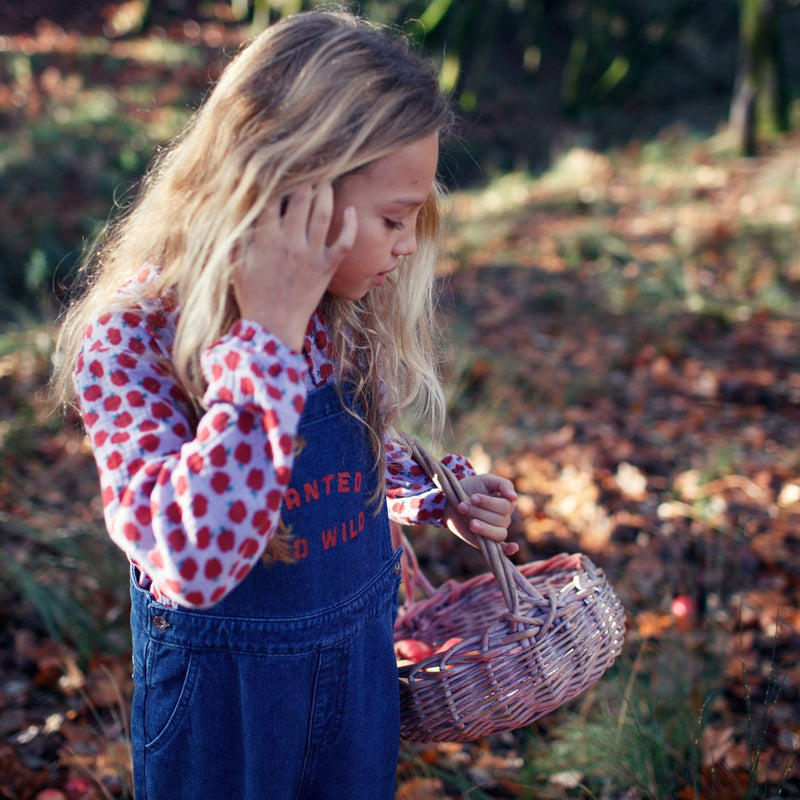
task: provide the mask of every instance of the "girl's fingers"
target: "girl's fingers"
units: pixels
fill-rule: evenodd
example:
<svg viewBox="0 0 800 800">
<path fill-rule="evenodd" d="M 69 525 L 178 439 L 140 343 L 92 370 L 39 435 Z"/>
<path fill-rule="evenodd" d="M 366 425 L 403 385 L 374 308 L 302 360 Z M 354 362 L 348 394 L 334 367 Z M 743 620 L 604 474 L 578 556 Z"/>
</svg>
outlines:
<svg viewBox="0 0 800 800">
<path fill-rule="evenodd" d="M 481 520 L 468 518 L 463 515 L 459 518 L 451 517 L 447 520 L 447 527 L 458 536 L 473 546 L 478 547 L 478 537 L 490 539 L 501 544 L 504 552 L 508 556 L 514 555 L 519 549 L 519 544 L 507 541 L 507 527 L 490 525 Z"/>
<path fill-rule="evenodd" d="M 493 495 L 493 496 L 478 493 L 474 493 L 469 500 L 469 505 L 476 508 L 492 513 L 500 515 L 510 515 L 514 508 L 515 502 L 505 497 Z"/>
<path fill-rule="evenodd" d="M 468 521 L 469 528 L 473 533 L 498 541 L 504 541 L 507 536 L 515 503 L 503 497 L 480 494 L 473 494 L 468 500 L 459 504 L 458 510 Z"/>
<path fill-rule="evenodd" d="M 316 187 L 309 208 L 307 220 L 307 236 L 310 244 L 322 246 L 326 240 L 332 217 L 333 207 L 333 190 L 331 184 L 327 182 Z"/>
<path fill-rule="evenodd" d="M 477 544 L 477 537 L 483 537 L 501 543 L 504 551 L 509 557 L 519 550 L 518 545 L 506 541 L 512 516 L 518 496 L 511 481 L 505 478 L 491 474 L 469 476 L 463 479 L 461 484 L 468 497 L 457 505 L 458 516 L 448 519 L 447 525 L 464 539 L 472 544 Z"/>
<path fill-rule="evenodd" d="M 474 518 L 469 521 L 469 529 L 477 535 L 497 541 L 505 541 L 508 534 L 507 526 L 500 526 L 491 524 L 481 519 Z"/>
<path fill-rule="evenodd" d="M 469 528 L 473 533 L 500 541 L 505 540 L 511 521 L 510 512 L 506 514 L 501 514 L 474 507 L 466 503 L 461 503 L 458 508 L 459 513 L 466 519 Z"/>
<path fill-rule="evenodd" d="M 344 210 L 343 214 L 342 227 L 336 239 L 328 248 L 328 253 L 331 263 L 338 263 L 341 259 L 353 246 L 355 242 L 357 230 L 357 218 L 355 210 L 351 205 Z"/>
<path fill-rule="evenodd" d="M 260 249 L 267 243 L 274 240 L 277 232 L 280 229 L 281 217 L 280 205 L 281 201 L 276 201 L 265 205 L 254 222 L 251 225 L 249 233 L 252 241 Z"/>
<path fill-rule="evenodd" d="M 304 220 L 302 213 L 307 201 L 300 190 L 293 192 L 266 204 L 253 224 L 253 241 L 258 252 L 262 252 L 264 248 L 274 248 L 277 238 L 286 234 L 282 232 L 283 228 L 292 231 L 292 226 L 296 226 L 299 220 Z"/>
<path fill-rule="evenodd" d="M 508 479 L 492 474 L 481 476 L 485 486 L 485 494 L 490 495 L 500 496 L 510 501 L 516 501 L 518 496 L 514 488 L 513 482 Z"/>
<path fill-rule="evenodd" d="M 282 217 L 283 224 L 292 235 L 301 235 L 306 238 L 308 230 L 309 217 L 314 199 L 314 193 L 311 186 L 304 186 L 290 193 L 287 198 L 285 211 Z"/>
<path fill-rule="evenodd" d="M 459 506 L 459 512 L 464 515 L 483 522 L 488 525 L 497 527 L 506 528 L 510 525 L 514 504 L 504 498 L 494 497 L 483 495 L 473 495 L 468 502 L 462 502 Z"/>
<path fill-rule="evenodd" d="M 340 230 L 335 241 L 329 246 L 325 245 L 333 219 L 334 199 L 333 188 L 331 182 L 325 182 L 313 187 L 309 186 L 295 190 L 269 206 L 269 220 L 278 224 L 283 230 L 283 235 L 288 237 L 318 253 L 327 268 L 334 268 L 354 244 L 357 230 L 357 223 L 355 211 L 351 206 L 345 209 Z M 275 235 L 274 225 L 267 235 Z"/>
</svg>

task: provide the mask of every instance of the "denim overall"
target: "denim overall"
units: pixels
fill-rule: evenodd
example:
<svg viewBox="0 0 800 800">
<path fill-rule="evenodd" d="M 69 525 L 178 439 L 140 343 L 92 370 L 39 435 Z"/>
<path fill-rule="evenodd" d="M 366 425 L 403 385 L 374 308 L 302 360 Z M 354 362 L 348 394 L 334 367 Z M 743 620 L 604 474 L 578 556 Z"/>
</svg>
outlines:
<svg viewBox="0 0 800 800">
<path fill-rule="evenodd" d="M 372 498 L 377 476 L 365 426 L 344 409 L 334 386 L 327 386 L 310 393 L 299 427 L 300 450 L 282 511 L 282 521 L 292 529 L 295 563 L 258 563 L 244 581 L 217 605 L 207 610 L 172 609 L 159 603 L 132 578 L 132 620 L 135 688 L 132 709 L 134 779 L 137 800 L 197 800 L 214 797 L 235 800 L 360 800 L 393 798 L 399 739 L 398 685 L 392 638 L 399 580 L 399 552 L 393 553 L 385 505 L 377 516 Z"/>
</svg>

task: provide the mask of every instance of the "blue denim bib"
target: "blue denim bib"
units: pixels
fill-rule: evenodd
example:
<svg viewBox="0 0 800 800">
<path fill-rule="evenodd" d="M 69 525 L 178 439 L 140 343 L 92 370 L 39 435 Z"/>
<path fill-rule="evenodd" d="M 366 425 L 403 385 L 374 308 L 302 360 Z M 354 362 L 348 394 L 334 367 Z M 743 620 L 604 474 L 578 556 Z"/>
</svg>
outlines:
<svg viewBox="0 0 800 800">
<path fill-rule="evenodd" d="M 259 563 L 239 586 L 213 608 L 202 611 L 169 608 L 157 602 L 132 577 L 132 619 L 135 690 L 131 717 L 136 800 L 177 800 L 216 796 L 247 800 L 271 798 L 373 800 L 393 797 L 399 732 L 398 687 L 392 639 L 399 575 L 399 553 L 393 553 L 385 503 L 375 512 L 377 475 L 365 425 L 344 408 L 334 387 L 328 386 L 310 393 L 298 430 L 299 451 L 280 517 L 290 533 L 291 563 Z"/>
</svg>

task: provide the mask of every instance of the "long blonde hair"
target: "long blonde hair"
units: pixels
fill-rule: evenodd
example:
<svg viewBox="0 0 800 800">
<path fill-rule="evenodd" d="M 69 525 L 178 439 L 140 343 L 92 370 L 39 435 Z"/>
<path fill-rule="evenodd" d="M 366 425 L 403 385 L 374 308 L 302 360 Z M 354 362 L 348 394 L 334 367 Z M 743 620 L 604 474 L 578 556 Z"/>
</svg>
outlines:
<svg viewBox="0 0 800 800">
<path fill-rule="evenodd" d="M 154 293 L 173 292 L 179 312 L 172 358 L 175 377 L 198 408 L 205 389 L 200 356 L 239 317 L 231 284 L 232 255 L 246 242 L 251 225 L 268 202 L 308 183 L 336 180 L 409 143 L 450 126 L 453 114 L 430 65 L 414 52 L 405 38 L 344 12 L 312 11 L 290 17 L 265 30 L 236 56 L 183 133 L 154 160 L 133 207 L 109 225 L 83 260 L 84 293 L 67 311 L 61 326 L 53 390 L 60 401 L 70 402 L 73 392 L 71 377 L 86 324 L 102 308 L 137 302 L 128 295 L 120 302 L 118 289 L 146 263 L 159 265 Z M 379 462 L 385 455 L 382 449 L 383 424 L 407 409 L 431 421 L 433 436 L 442 430 L 444 403 L 438 380 L 434 340 L 434 274 L 440 235 L 439 188 L 435 187 L 418 217 L 418 251 L 380 287 L 355 304 L 326 295 L 323 305 L 342 363 L 341 379 L 356 384 Z M 379 410 L 379 379 L 388 394 Z"/>
</svg>

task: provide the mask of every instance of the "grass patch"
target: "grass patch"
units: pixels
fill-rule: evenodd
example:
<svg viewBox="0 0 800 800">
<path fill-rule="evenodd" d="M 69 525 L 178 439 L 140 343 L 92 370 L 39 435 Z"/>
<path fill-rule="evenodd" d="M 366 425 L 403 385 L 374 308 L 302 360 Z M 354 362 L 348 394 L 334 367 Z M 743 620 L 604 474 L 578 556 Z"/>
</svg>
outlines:
<svg viewBox="0 0 800 800">
<path fill-rule="evenodd" d="M 3 616 L 8 633 L 28 626 L 74 646 L 87 658 L 94 652 L 119 652 L 127 649 L 127 569 L 118 552 L 105 533 L 98 497 L 96 469 L 80 428 L 52 413 L 46 394 L 52 344 L 49 334 L 41 328 L 32 327 L 22 330 L 10 330 L 0 336 L 0 404 L 3 414 L 0 437 L 0 595 L 3 608 L 15 610 Z"/>
</svg>

